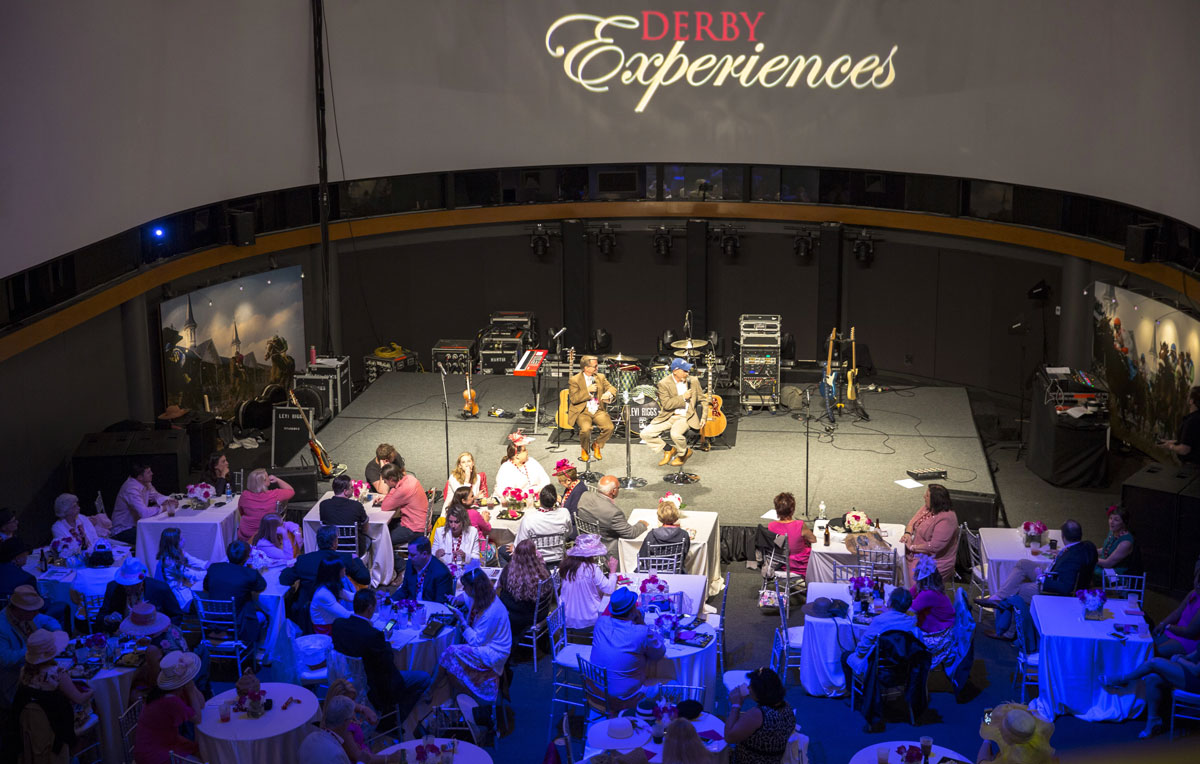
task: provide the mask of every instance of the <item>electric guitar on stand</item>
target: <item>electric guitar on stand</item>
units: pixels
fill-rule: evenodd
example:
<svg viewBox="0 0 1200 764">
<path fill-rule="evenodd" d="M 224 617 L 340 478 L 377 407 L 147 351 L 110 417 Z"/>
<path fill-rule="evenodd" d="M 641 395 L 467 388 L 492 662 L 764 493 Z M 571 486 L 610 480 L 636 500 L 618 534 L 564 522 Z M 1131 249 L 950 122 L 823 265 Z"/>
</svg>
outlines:
<svg viewBox="0 0 1200 764">
<path fill-rule="evenodd" d="M 827 415 L 831 424 L 836 424 L 833 409 L 836 404 L 837 393 L 838 373 L 833 364 L 833 358 L 834 346 L 837 340 L 836 327 L 831 330 L 828 342 L 827 360 L 825 366 L 825 373 L 819 384 L 819 392 L 824 401 Z"/>
<path fill-rule="evenodd" d="M 335 470 L 329 455 L 320 442 L 316 439 L 314 430 L 302 407 L 295 396 L 294 391 L 289 390 L 288 395 L 293 406 L 295 406 L 309 434 L 308 444 L 321 479 L 329 479 L 334 476 Z"/>
<path fill-rule="evenodd" d="M 862 405 L 859 392 L 857 360 L 856 351 L 855 328 L 852 326 L 850 334 L 851 347 L 852 351 L 851 366 L 847 373 L 846 392 L 847 399 L 853 403 L 857 414 L 862 419 L 869 422 L 870 418 Z"/>
<path fill-rule="evenodd" d="M 563 430 L 571 430 L 572 426 L 568 422 L 569 385 L 569 381 L 573 371 L 573 366 L 575 354 L 573 347 L 568 350 L 568 364 L 565 378 L 568 382 L 560 392 L 560 399 L 558 408 L 555 418 L 555 424 L 558 429 Z"/>
</svg>

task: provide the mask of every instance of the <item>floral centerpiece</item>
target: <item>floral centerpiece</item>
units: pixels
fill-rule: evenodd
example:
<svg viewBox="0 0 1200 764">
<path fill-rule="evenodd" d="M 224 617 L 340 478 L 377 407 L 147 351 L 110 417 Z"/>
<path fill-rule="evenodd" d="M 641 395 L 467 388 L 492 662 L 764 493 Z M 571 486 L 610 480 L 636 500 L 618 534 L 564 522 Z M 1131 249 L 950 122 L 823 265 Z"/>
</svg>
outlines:
<svg viewBox="0 0 1200 764">
<path fill-rule="evenodd" d="M 845 515 L 844 523 L 848 531 L 855 533 L 865 533 L 874 530 L 874 524 L 870 518 L 865 514 L 857 511 L 851 511 Z"/>
<path fill-rule="evenodd" d="M 97 661 L 103 661 L 105 650 L 107 646 L 107 640 L 104 633 L 94 633 L 84 638 L 82 644 L 89 652 L 91 658 Z"/>
<path fill-rule="evenodd" d="M 75 566 L 79 564 L 82 551 L 81 547 L 74 537 L 61 537 L 53 540 L 50 547 L 51 553 L 51 564 L 69 566 Z"/>
<path fill-rule="evenodd" d="M 425 762 L 429 762 L 435 764 L 441 760 L 442 749 L 434 742 L 418 744 L 414 750 L 416 761 L 420 763 Z"/>
<path fill-rule="evenodd" d="M 665 580 L 659 579 L 656 574 L 651 574 L 640 583 L 640 592 L 643 594 L 650 594 L 663 595 L 668 594 L 670 590 L 669 585 Z"/>
<path fill-rule="evenodd" d="M 653 715 L 656 722 L 660 722 L 665 725 L 668 724 L 678 716 L 677 705 L 666 700 L 658 700 L 655 704 L 652 710 Z"/>
<path fill-rule="evenodd" d="M 1047 527 L 1042 521 L 1027 521 L 1022 524 L 1021 528 L 1023 543 L 1025 547 L 1029 547 L 1034 543 L 1041 543 L 1043 539 L 1043 535 L 1047 531 Z"/>
<path fill-rule="evenodd" d="M 371 486 L 364 481 L 353 481 L 351 485 L 352 493 L 352 497 L 356 500 L 365 503 L 370 500 L 371 490 Z"/>
<path fill-rule="evenodd" d="M 201 506 L 207 506 L 217 493 L 215 487 L 207 483 L 202 482 L 195 484 L 189 484 L 186 490 L 188 498 L 194 500 Z"/>
<path fill-rule="evenodd" d="M 262 689 L 261 684 L 254 673 L 246 672 L 236 681 L 235 686 L 237 693 L 237 699 L 235 707 L 236 711 L 246 711 L 251 717 L 256 718 L 263 715 L 263 702 L 265 698 L 265 693 Z"/>
<path fill-rule="evenodd" d="M 679 615 L 669 611 L 660 611 L 657 617 L 656 625 L 660 633 L 668 640 L 673 639 L 681 619 Z"/>
<path fill-rule="evenodd" d="M 246 564 L 254 570 L 261 572 L 271 567 L 272 561 L 261 549 L 253 548 L 250 553 Z"/>
<path fill-rule="evenodd" d="M 864 576 L 850 578 L 850 587 L 855 600 L 867 600 L 872 598 L 874 593 L 874 582 L 871 578 Z"/>
<path fill-rule="evenodd" d="M 922 761 L 924 757 L 921 748 L 915 745 L 900 745 L 896 750 L 900 757 L 901 764 L 915 764 Z"/>
<path fill-rule="evenodd" d="M 527 500 L 535 496 L 534 491 L 526 491 L 522 489 L 514 487 L 505 488 L 501 495 L 503 503 L 506 505 L 507 509 L 500 512 L 501 516 L 507 519 L 518 519 L 517 512 L 521 510 L 525 505 Z"/>
<path fill-rule="evenodd" d="M 424 606 L 414 599 L 403 599 L 395 602 L 395 606 L 397 613 L 406 624 L 411 624 L 416 614 L 424 610 Z"/>
<path fill-rule="evenodd" d="M 247 694 L 246 699 L 246 711 L 249 718 L 258 718 L 264 715 L 265 711 L 264 703 L 266 696 L 265 691 L 260 689 Z"/>
<path fill-rule="evenodd" d="M 672 492 L 667 492 L 659 501 L 659 503 L 666 502 L 673 502 L 681 512 L 684 509 L 686 505 L 682 498 L 679 494 Z"/>
<path fill-rule="evenodd" d="M 1103 589 L 1081 589 L 1076 592 L 1076 595 L 1083 605 L 1084 611 L 1084 618 L 1088 620 L 1103 620 L 1104 614 L 1104 608 L 1107 598 Z"/>
</svg>

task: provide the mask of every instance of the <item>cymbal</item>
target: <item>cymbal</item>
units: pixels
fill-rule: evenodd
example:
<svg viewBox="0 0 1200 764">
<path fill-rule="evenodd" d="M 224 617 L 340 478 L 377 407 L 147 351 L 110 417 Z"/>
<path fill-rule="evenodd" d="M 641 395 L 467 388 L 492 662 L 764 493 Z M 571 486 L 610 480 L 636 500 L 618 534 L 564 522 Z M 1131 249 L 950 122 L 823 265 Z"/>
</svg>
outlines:
<svg viewBox="0 0 1200 764">
<path fill-rule="evenodd" d="M 686 357 L 695 358 L 703 356 L 705 354 L 698 349 L 696 350 L 677 350 L 672 354 L 677 357 Z"/>
<path fill-rule="evenodd" d="M 606 361 L 613 361 L 619 363 L 636 363 L 640 359 L 621 353 L 613 355 L 605 355 L 601 358 Z"/>
<path fill-rule="evenodd" d="M 706 339 L 689 339 L 678 340 L 670 343 L 671 348 L 684 349 L 702 349 L 707 347 L 709 343 Z"/>
</svg>

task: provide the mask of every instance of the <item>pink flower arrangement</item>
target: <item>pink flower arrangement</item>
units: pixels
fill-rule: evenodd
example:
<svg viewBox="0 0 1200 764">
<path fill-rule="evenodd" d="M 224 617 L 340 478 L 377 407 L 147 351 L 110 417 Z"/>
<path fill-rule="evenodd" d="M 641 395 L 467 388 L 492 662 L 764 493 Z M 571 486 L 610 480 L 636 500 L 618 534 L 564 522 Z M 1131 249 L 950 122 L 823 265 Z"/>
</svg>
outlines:
<svg viewBox="0 0 1200 764">
<path fill-rule="evenodd" d="M 71 537 L 61 537 L 53 540 L 51 544 L 51 548 L 52 556 L 63 559 L 79 554 L 81 550 L 78 543 Z"/>
<path fill-rule="evenodd" d="M 1027 521 L 1022 524 L 1022 531 L 1027 535 L 1034 535 L 1039 536 L 1047 531 L 1047 527 L 1042 521 Z"/>
<path fill-rule="evenodd" d="M 652 711 L 655 720 L 664 723 L 668 723 L 677 716 L 677 706 L 671 702 L 659 701 L 655 705 Z"/>
<path fill-rule="evenodd" d="M 1084 606 L 1085 610 L 1092 611 L 1097 611 L 1103 608 L 1107 600 L 1107 596 L 1103 589 L 1081 589 L 1076 591 L 1076 596 Z"/>
<path fill-rule="evenodd" d="M 435 743 L 417 745 L 415 749 L 416 762 L 425 762 L 433 759 L 431 758 L 440 756 L 442 749 Z"/>
<path fill-rule="evenodd" d="M 679 494 L 673 492 L 669 492 L 660 499 L 660 503 L 664 501 L 670 502 L 675 504 L 680 511 L 684 508 L 685 504 L 682 498 Z"/>
<path fill-rule="evenodd" d="M 96 633 L 87 636 L 84 641 L 84 646 L 90 649 L 105 647 L 107 639 L 103 633 Z"/>
<path fill-rule="evenodd" d="M 905 764 L 914 764 L 923 760 L 923 755 L 920 747 L 912 745 L 905 746 L 901 745 L 895 750 L 900 754 L 901 760 Z"/>
<path fill-rule="evenodd" d="M 846 514 L 845 519 L 845 525 L 847 529 L 852 532 L 865 532 L 873 527 L 873 523 L 866 514 L 855 511 Z"/>
<path fill-rule="evenodd" d="M 652 574 L 641 582 L 639 591 L 643 594 L 664 594 L 669 593 L 669 585 L 664 581 L 659 579 L 656 575 Z"/>
<path fill-rule="evenodd" d="M 353 499 L 360 501 L 366 501 L 371 491 L 371 486 L 364 481 L 353 481 L 351 485 Z"/>
<path fill-rule="evenodd" d="M 418 607 L 418 603 L 416 600 L 408 599 L 401 600 L 397 600 L 395 604 L 398 610 L 404 611 L 411 615 L 412 613 L 416 611 Z"/>
<path fill-rule="evenodd" d="M 203 483 L 191 484 L 187 485 L 187 494 L 189 498 L 196 499 L 200 501 L 206 502 L 213 498 L 216 494 L 216 490 L 211 484 Z"/>
<path fill-rule="evenodd" d="M 864 576 L 852 577 L 849 582 L 853 591 L 856 595 L 866 592 L 872 591 L 874 587 L 874 582 L 871 578 Z"/>
</svg>

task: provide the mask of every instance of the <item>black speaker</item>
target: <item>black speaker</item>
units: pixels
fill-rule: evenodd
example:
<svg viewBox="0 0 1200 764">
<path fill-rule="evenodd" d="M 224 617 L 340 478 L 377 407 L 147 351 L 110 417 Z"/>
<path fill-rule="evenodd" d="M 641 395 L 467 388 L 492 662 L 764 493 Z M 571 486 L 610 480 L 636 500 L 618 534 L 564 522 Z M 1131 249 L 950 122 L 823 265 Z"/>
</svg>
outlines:
<svg viewBox="0 0 1200 764">
<path fill-rule="evenodd" d="M 318 492 L 318 474 L 315 466 L 302 466 L 287 468 L 276 468 L 272 470 L 272 474 L 283 479 L 291 485 L 295 491 L 293 502 L 316 502 L 320 496 Z"/>
<path fill-rule="evenodd" d="M 254 213 L 250 211 L 230 210 L 229 212 L 231 243 L 237 246 L 249 246 L 256 243 Z"/>
<path fill-rule="evenodd" d="M 168 494 L 181 491 L 188 483 L 190 456 L 190 440 L 186 430 L 152 430 L 133 434 L 126 453 L 128 466 L 136 462 L 148 463 L 153 472 L 153 485 L 162 493 Z"/>
<path fill-rule="evenodd" d="M 977 492 L 949 489 L 951 503 L 960 523 L 965 522 L 971 530 L 977 530 L 982 527 L 997 527 L 997 498 L 995 494 L 988 494 Z"/>
<path fill-rule="evenodd" d="M 81 505 L 90 509 L 94 502 L 98 491 L 101 495 L 105 506 L 111 514 L 117 493 L 127 477 L 128 461 L 126 453 L 135 432 L 105 432 L 85 435 L 72 458 L 71 490 L 79 497 Z"/>
<path fill-rule="evenodd" d="M 1125 262 L 1143 263 L 1153 259 L 1153 250 L 1158 228 L 1156 224 L 1127 225 L 1125 256 Z"/>
<path fill-rule="evenodd" d="M 1153 463 L 1147 466 L 1122 483 L 1121 503 L 1129 511 L 1144 565 L 1147 585 L 1158 590 L 1172 590 L 1176 569 L 1188 562 L 1178 559 L 1176 533 L 1180 526 L 1179 517 L 1180 493 L 1197 478 L 1196 468 Z"/>
<path fill-rule="evenodd" d="M 276 404 L 272 409 L 271 463 L 273 468 L 282 467 L 303 450 L 307 453 L 309 434 L 300 410 L 289 404 Z M 307 408 L 303 413 L 311 424 L 314 420 L 315 408 Z"/>
</svg>

